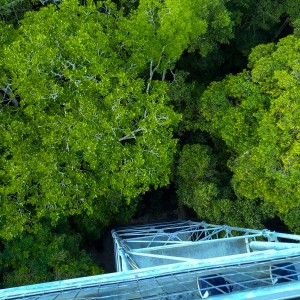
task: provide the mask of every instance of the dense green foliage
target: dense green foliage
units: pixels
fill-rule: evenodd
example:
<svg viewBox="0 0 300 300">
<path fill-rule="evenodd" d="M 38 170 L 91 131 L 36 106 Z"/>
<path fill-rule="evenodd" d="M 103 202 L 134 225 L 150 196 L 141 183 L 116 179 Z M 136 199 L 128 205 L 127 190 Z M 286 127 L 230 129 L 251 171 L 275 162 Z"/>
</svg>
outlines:
<svg viewBox="0 0 300 300">
<path fill-rule="evenodd" d="M 177 179 L 179 201 L 195 210 L 198 216 L 210 222 L 219 224 L 228 223 L 234 226 L 257 228 L 263 226 L 262 223 L 266 218 L 272 216 L 272 212 L 269 209 L 268 205 L 259 201 L 250 201 L 246 198 L 242 197 L 236 197 L 229 183 L 230 173 L 222 166 L 218 165 L 220 158 L 212 152 L 211 148 L 204 145 L 194 144 L 184 146 L 181 152 L 178 167 L 178 181 Z"/>
<path fill-rule="evenodd" d="M 299 22 L 300 4 L 296 1 L 179 0 L 85 1 L 70 0 L 58 1 L 0 0 L 0 95 L 2 100 L 0 110 L 0 207 L 1 271 L 4 287 L 99 273 L 103 272 L 93 262 L 83 247 L 84 241 L 98 237 L 105 226 L 132 218 L 140 205 L 144 193 L 175 183 L 179 202 L 192 208 L 199 217 L 213 223 L 227 223 L 238 226 L 263 227 L 269 219 L 279 216 L 292 230 L 299 232 L 300 205 L 299 176 L 300 172 L 299 119 L 299 63 L 300 59 Z"/>
<path fill-rule="evenodd" d="M 22 234 L 17 238 L 6 243 L 5 247 L 0 256 L 1 265 L 0 269 L 3 275 L 3 286 L 12 286 L 28 284 L 35 282 L 43 282 L 67 278 L 79 277 L 80 276 L 100 274 L 103 271 L 91 261 L 91 259 L 84 250 L 80 249 L 81 239 L 79 235 L 72 232 L 65 223 L 60 226 L 65 226 L 62 232 L 52 232 L 44 223 L 44 227 L 34 235 Z"/>
<path fill-rule="evenodd" d="M 300 40 L 292 35 L 281 40 L 277 45 L 271 44 L 257 46 L 249 55 L 249 71 L 245 71 L 234 76 L 230 75 L 221 82 L 212 83 L 203 95 L 201 103 L 201 112 L 206 121 L 201 126 L 224 141 L 231 155 L 228 165 L 233 172 L 232 183 L 236 195 L 244 197 L 251 200 L 262 199 L 273 204 L 275 210 L 284 216 L 288 212 L 300 206 L 299 179 L 299 132 L 300 127 L 299 118 L 299 76 Z M 294 220 L 292 227 L 297 225 L 298 221 Z"/>
</svg>

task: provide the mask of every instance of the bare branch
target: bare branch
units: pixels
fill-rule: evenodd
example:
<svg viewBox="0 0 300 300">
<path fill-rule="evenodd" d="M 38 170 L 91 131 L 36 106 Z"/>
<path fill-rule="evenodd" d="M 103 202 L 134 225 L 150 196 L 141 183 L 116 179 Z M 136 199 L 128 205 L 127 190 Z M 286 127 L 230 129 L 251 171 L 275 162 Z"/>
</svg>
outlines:
<svg viewBox="0 0 300 300">
<path fill-rule="evenodd" d="M 1 88 L 1 89 L 4 93 L 2 100 L 3 103 L 6 102 L 9 104 L 11 103 L 15 106 L 19 106 L 19 104 L 16 98 L 17 97 L 13 97 L 11 100 L 10 95 L 14 93 L 13 92 L 11 88 L 11 83 L 7 83 L 6 87 L 5 88 Z"/>
<path fill-rule="evenodd" d="M 165 46 L 163 46 L 159 60 L 157 64 L 153 70 L 153 62 L 151 59 L 150 64 L 149 79 L 146 90 L 146 93 L 150 93 L 149 92 L 151 86 L 151 82 L 153 78 L 153 76 L 156 71 L 159 67 L 162 59 L 165 48 Z"/>
<path fill-rule="evenodd" d="M 120 139 L 119 140 L 120 142 L 125 140 L 132 139 L 136 139 L 136 138 L 135 134 L 139 132 L 144 130 L 144 129 L 139 127 L 139 129 L 138 127 L 135 131 L 134 129 L 130 134 L 128 134 Z"/>
</svg>

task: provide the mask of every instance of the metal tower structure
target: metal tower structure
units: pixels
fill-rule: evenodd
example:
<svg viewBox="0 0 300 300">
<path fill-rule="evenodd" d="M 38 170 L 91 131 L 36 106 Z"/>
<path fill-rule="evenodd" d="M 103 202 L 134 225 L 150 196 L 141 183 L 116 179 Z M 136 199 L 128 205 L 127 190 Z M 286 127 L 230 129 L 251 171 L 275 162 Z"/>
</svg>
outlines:
<svg viewBox="0 0 300 300">
<path fill-rule="evenodd" d="M 175 221 L 122 228 L 112 231 L 115 253 L 116 273 L 46 283 L 0 290 L 0 299 L 60 300 L 65 299 L 105 299 L 109 300 L 126 299 L 159 299 L 163 300 L 180 299 L 200 299 L 204 298 L 215 299 L 300 299 L 300 236 L 273 232 L 266 230 L 256 230 L 208 224 L 203 222 L 181 221 Z"/>
</svg>

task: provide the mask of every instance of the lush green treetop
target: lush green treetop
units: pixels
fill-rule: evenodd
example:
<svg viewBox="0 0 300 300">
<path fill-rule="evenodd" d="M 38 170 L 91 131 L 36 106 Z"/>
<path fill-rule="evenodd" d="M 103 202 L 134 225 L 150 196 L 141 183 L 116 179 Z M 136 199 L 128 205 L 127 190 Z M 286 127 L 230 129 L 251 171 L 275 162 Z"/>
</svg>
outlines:
<svg viewBox="0 0 300 300">
<path fill-rule="evenodd" d="M 175 142 L 172 138 L 172 127 L 178 122 L 178 117 L 167 104 L 166 85 L 162 82 L 153 82 L 147 91 L 143 78 L 138 78 L 133 66 L 127 64 L 128 53 L 122 47 L 123 37 L 118 28 L 122 18 L 111 3 L 100 7 L 90 3 L 85 6 L 79 6 L 77 1 L 65 1 L 58 10 L 55 6 L 49 6 L 37 12 L 28 13 L 19 30 L 19 35 L 16 41 L 5 49 L 5 55 L 1 66 L 6 70 L 1 79 L 1 85 L 10 89 L 8 99 L 1 108 L 1 146 L 2 150 L 1 165 L 2 172 L 1 181 L 2 228 L 1 235 L 6 238 L 31 227 L 45 216 L 50 217 L 55 223 L 61 215 L 84 213 L 92 214 L 94 207 L 109 206 L 112 214 L 116 213 L 132 199 L 148 189 L 150 185 L 159 186 L 168 183 L 169 168 L 175 148 Z M 109 214 L 100 215 L 98 210 L 98 218 L 105 222 L 109 221 Z"/>
<path fill-rule="evenodd" d="M 277 212 L 292 229 L 299 231 L 300 187 L 300 131 L 299 82 L 300 78 L 299 1 L 175 0 L 108 0 L 94 1 L 63 0 L 0 0 L 0 249 L 1 275 L 6 286 L 92 274 L 101 272 L 80 247 L 82 237 L 99 236 L 99 229 L 115 221 L 126 221 L 134 214 L 143 193 L 168 185 L 173 176 L 179 201 L 195 210 L 199 217 L 210 222 L 223 223 L 239 226 L 262 227 L 265 220 Z M 259 45 L 250 53 L 248 67 L 242 71 L 251 48 L 263 41 L 275 43 Z M 295 34 L 276 42 L 279 38 L 292 30 L 291 23 L 295 28 Z M 173 158 L 178 149 L 178 162 Z M 62 223 L 66 230 L 58 230 Z M 174 136 L 180 137 L 179 146 Z"/>
<path fill-rule="evenodd" d="M 172 137 L 172 132 L 181 117 L 169 106 L 168 87 L 165 81 L 166 74 L 185 50 L 199 49 L 204 55 L 209 51 L 210 43 L 227 41 L 231 33 L 231 22 L 223 1 L 142 1 L 127 17 L 111 1 L 88 2 L 81 6 L 77 0 L 65 0 L 58 6 L 50 4 L 37 11 L 28 12 L 22 21 L 14 41 L 4 46 L 0 64 L 2 70 L 0 82 L 4 95 L 0 112 L 1 128 L 1 155 L 0 166 L 1 227 L 0 236 L 9 238 L 25 230 L 37 231 L 42 218 L 49 217 L 55 225 L 60 217 L 83 213 L 107 224 L 119 214 L 131 213 L 130 202 L 152 186 L 159 187 L 168 184 L 176 141 Z"/>
<path fill-rule="evenodd" d="M 277 44 L 260 45 L 253 50 L 249 58 L 249 70 L 234 76 L 228 76 L 224 81 L 212 83 L 208 90 L 204 93 L 202 111 L 207 123 L 201 125 L 224 140 L 232 152 L 230 167 L 233 172 L 233 185 L 236 193 L 250 199 L 261 199 L 273 203 L 278 211 L 286 213 L 300 205 L 299 190 L 299 131 L 300 127 L 299 104 L 299 79 L 300 40 L 292 35 L 283 39 Z"/>
</svg>

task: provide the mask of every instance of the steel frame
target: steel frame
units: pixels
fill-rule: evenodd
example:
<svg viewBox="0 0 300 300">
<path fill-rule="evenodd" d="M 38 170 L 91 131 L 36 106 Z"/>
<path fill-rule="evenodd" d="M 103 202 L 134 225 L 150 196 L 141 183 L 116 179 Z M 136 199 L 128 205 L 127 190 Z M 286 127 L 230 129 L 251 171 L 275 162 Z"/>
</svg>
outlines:
<svg viewBox="0 0 300 300">
<path fill-rule="evenodd" d="M 177 221 L 122 228 L 112 231 L 115 247 L 116 267 L 118 272 L 114 273 L 14 288 L 0 290 L 0 299 L 29 299 L 33 300 L 92 299 L 120 300 L 124 299 L 198 299 L 207 295 L 211 299 L 289 299 L 300 295 L 300 236 L 273 232 L 266 230 L 256 230 L 209 224 L 203 222 Z M 207 257 L 197 249 L 211 251 L 212 255 Z M 141 261 L 146 267 L 141 268 Z M 221 253 L 225 255 L 214 256 Z"/>
<path fill-rule="evenodd" d="M 250 243 L 258 239 L 270 242 L 277 242 L 281 238 L 292 240 L 300 240 L 300 236 L 278 233 L 267 230 L 256 230 L 220 225 L 208 224 L 204 222 L 182 221 L 173 221 L 175 222 L 156 223 L 148 225 L 133 226 L 111 231 L 114 243 L 116 270 L 119 272 L 140 268 L 133 257 L 142 256 L 146 259 L 151 258 L 158 258 L 167 259 L 171 262 L 196 262 L 203 257 L 192 257 L 176 256 L 176 254 L 168 255 L 161 254 L 164 252 L 172 253 L 171 249 L 186 248 L 198 245 L 215 240 L 222 241 L 223 238 L 231 241 L 244 239 L 245 241 L 247 252 L 251 252 Z M 150 260 L 149 267 L 152 266 Z"/>
</svg>

